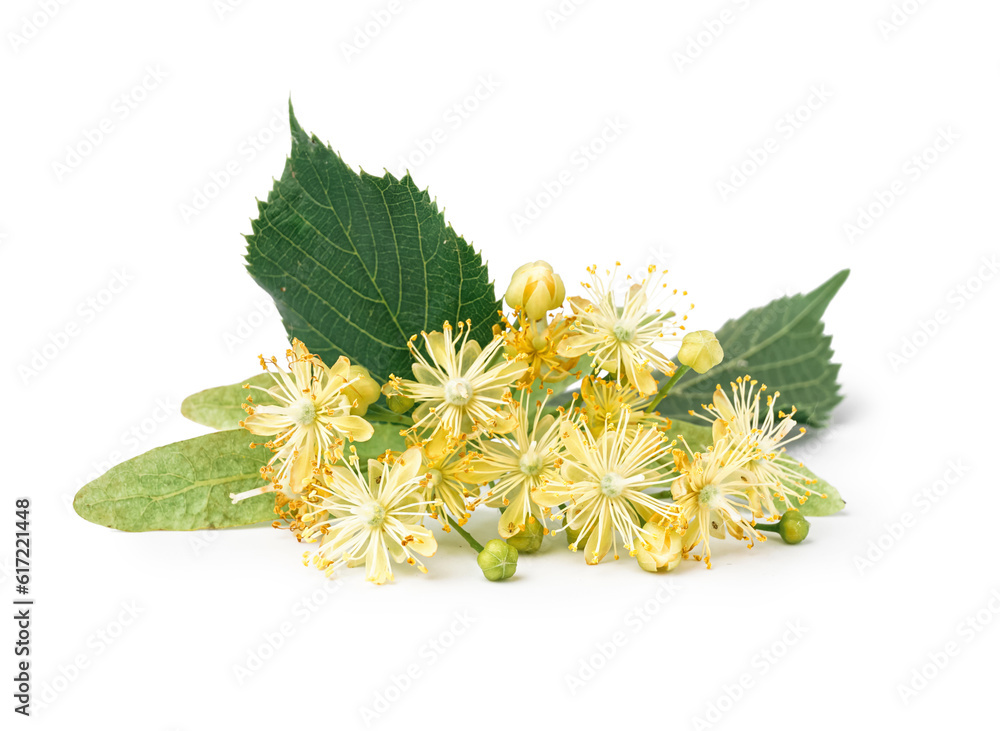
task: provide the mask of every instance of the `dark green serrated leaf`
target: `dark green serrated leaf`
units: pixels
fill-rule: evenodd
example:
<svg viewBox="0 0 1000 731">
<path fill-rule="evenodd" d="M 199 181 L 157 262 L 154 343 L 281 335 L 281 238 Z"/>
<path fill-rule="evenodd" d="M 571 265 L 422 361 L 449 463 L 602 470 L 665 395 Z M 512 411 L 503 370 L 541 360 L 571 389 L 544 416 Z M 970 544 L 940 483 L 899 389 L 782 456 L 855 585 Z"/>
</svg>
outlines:
<svg viewBox="0 0 1000 731">
<path fill-rule="evenodd" d="M 725 385 L 746 373 L 781 393 L 781 404 L 787 409 L 794 405 L 799 409 L 795 419 L 800 423 L 816 427 L 826 426 L 834 406 L 842 400 L 837 379 L 840 365 L 832 362 L 831 336 L 825 334 L 821 317 L 832 299 L 848 277 L 849 270 L 843 270 L 812 292 L 777 299 L 763 307 L 750 310 L 738 319 L 728 321 L 716 334 L 726 354 L 723 363 L 704 374 L 687 373 L 658 407 L 667 417 L 687 416 L 690 410 L 700 411 L 702 404 L 710 403 L 716 384 Z"/>
<path fill-rule="evenodd" d="M 408 174 L 400 180 L 387 173 L 381 177 L 354 172 L 335 152 L 302 129 L 290 108 L 292 148 L 283 173 L 264 202 L 258 202 L 258 216 L 247 239 L 247 267 L 250 274 L 274 298 L 289 336 L 298 338 L 330 364 L 342 355 L 367 368 L 375 379 L 385 382 L 392 373 L 408 378 L 412 361 L 406 343 L 416 333 L 440 329 L 445 321 L 457 322 L 472 319 L 472 337 L 484 344 L 490 340 L 500 304 L 479 253 L 454 232 L 426 191 L 419 190 Z"/>
<path fill-rule="evenodd" d="M 234 505 L 228 496 L 263 485 L 259 469 L 272 455 L 265 449 L 248 447 L 253 438 L 243 429 L 217 432 L 154 449 L 118 465 L 82 488 L 74 498 L 74 508 L 81 517 L 96 524 L 125 531 L 180 530 L 214 529 L 253 524 L 273 519 L 274 496 L 267 494 L 244 500 Z"/>
<path fill-rule="evenodd" d="M 252 395 L 255 403 L 259 405 L 277 403 L 269 394 L 258 390 L 249 391 L 242 387 L 246 384 L 268 389 L 274 385 L 274 378 L 269 373 L 260 373 L 252 377 L 234 384 L 207 389 L 191 395 L 184 399 L 181 405 L 181 413 L 187 418 L 197 423 L 216 429 L 235 429 L 239 427 L 239 422 L 247 416 L 242 406 L 248 395 Z"/>
</svg>

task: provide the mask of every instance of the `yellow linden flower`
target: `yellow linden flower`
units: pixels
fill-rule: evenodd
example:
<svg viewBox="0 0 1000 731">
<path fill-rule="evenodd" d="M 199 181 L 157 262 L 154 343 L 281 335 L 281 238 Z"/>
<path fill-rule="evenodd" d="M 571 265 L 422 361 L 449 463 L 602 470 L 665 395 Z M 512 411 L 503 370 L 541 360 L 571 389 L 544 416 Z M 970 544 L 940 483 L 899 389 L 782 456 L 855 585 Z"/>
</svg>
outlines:
<svg viewBox="0 0 1000 731">
<path fill-rule="evenodd" d="M 476 503 L 502 509 L 498 527 L 500 537 L 507 538 L 526 530 L 529 522 L 535 520 L 541 522 L 543 533 L 548 533 L 544 510 L 531 499 L 546 481 L 558 479 L 561 462 L 560 451 L 560 423 L 554 415 L 541 415 L 548 397 L 537 403 L 533 415 L 529 408 L 527 391 L 522 391 L 519 403 L 514 404 L 516 424 L 510 434 L 491 440 L 480 440 L 478 444 L 480 455 L 472 461 L 472 469 L 481 484 L 495 483 Z"/>
<path fill-rule="evenodd" d="M 667 287 L 662 281 L 667 271 L 658 274 L 655 265 L 648 268 L 648 276 L 630 287 L 621 306 L 616 303 L 611 286 L 618 264 L 615 271 L 606 271 L 608 282 L 597 276 L 595 265 L 587 268 L 592 280 L 581 284 L 591 292 L 590 298 L 568 297 L 574 315 L 573 334 L 560 343 L 559 355 L 580 356 L 586 353 L 593 355 L 595 365 L 616 376 L 619 383 L 624 376 L 642 395 L 653 395 L 658 388 L 652 373 L 653 369 L 672 376 L 677 366 L 659 350 L 665 342 L 681 342 L 687 314 L 677 319 L 672 312 L 653 308 L 651 297 Z"/>
<path fill-rule="evenodd" d="M 632 555 L 655 538 L 642 526 L 656 516 L 670 523 L 678 518 L 679 512 L 676 507 L 645 492 L 649 488 L 666 488 L 674 478 L 666 477 L 666 469 L 658 463 L 670 454 L 670 444 L 660 431 L 640 426 L 634 430 L 627 429 L 630 413 L 625 409 L 617 426 L 606 428 L 601 437 L 595 437 L 585 422 L 564 419 L 562 439 L 564 454 L 559 477 L 548 481 L 531 495 L 538 505 L 549 508 L 565 503 L 566 528 L 579 536 L 569 547 L 575 551 L 580 539 L 586 539 L 585 557 L 588 564 L 598 564 L 612 548 L 618 559 L 617 542 L 620 534 L 625 548 Z"/>
<path fill-rule="evenodd" d="M 339 458 L 345 440 L 368 441 L 375 430 L 365 419 L 351 413 L 355 403 L 348 397 L 349 388 L 364 387 L 362 375 L 353 373 L 349 360 L 342 356 L 333 366 L 327 367 L 318 356 L 311 354 L 303 343 L 296 339 L 286 354 L 289 372 L 276 369 L 277 359 L 266 360 L 260 355 L 261 366 L 272 375 L 275 385 L 266 389 L 254 386 L 248 388 L 267 392 L 278 404 L 272 405 L 255 405 L 251 395 L 244 406 L 248 416 L 239 424 L 254 435 L 273 436 L 265 445 L 275 453 L 260 473 L 272 485 L 233 496 L 235 501 L 268 491 L 282 489 L 298 494 L 312 478 L 314 471 Z"/>
<path fill-rule="evenodd" d="M 425 491 L 426 499 L 433 502 L 431 516 L 440 520 L 445 531 L 450 531 L 443 509 L 450 513 L 460 525 L 464 525 L 470 516 L 470 510 L 467 504 L 467 499 L 478 494 L 479 477 L 474 474 L 470 465 L 474 455 L 465 450 L 465 442 L 454 439 L 443 430 L 438 430 L 429 440 L 420 441 L 410 436 L 407 441 L 421 449 L 424 461 L 423 468 L 427 476 L 427 483 Z"/>
<path fill-rule="evenodd" d="M 544 383 L 561 381 L 569 376 L 569 371 L 577 365 L 580 357 L 568 357 L 559 355 L 558 351 L 560 343 L 570 332 L 570 320 L 557 313 L 548 324 L 545 320 L 533 321 L 521 315 L 514 324 L 505 320 L 506 328 L 504 335 L 506 353 L 512 357 L 520 356 L 529 367 L 517 385 L 527 387 L 539 379 Z"/>
<path fill-rule="evenodd" d="M 752 548 L 754 539 L 762 541 L 767 539 L 755 529 L 750 513 L 749 490 L 757 486 L 746 468 L 747 463 L 752 460 L 752 451 L 745 445 L 732 443 L 724 439 L 716 442 L 712 450 L 706 453 L 694 453 L 690 455 L 681 450 L 674 450 L 674 467 L 681 475 L 674 483 L 672 489 L 673 500 L 682 512 L 686 525 L 683 535 L 683 549 L 686 557 L 698 545 L 703 544 L 706 567 L 711 568 L 710 538 L 724 540 L 727 532 L 738 540 L 747 540 Z M 693 555 L 694 559 L 701 560 L 701 555 Z"/>
<path fill-rule="evenodd" d="M 422 455 L 419 448 L 411 448 L 389 463 L 369 459 L 367 478 L 360 470 L 356 456 L 350 460 L 350 468 L 339 465 L 323 471 L 321 485 L 324 489 L 313 489 L 303 497 L 307 505 L 300 518 L 299 539 L 306 542 L 320 541 L 320 547 L 312 554 L 306 552 L 303 557 L 307 566 L 310 562 L 330 576 L 341 564 L 350 567 L 365 565 L 367 581 L 382 584 L 393 579 L 390 558 L 397 563 L 405 562 L 426 573 L 426 568 L 416 555 L 427 557 L 434 555 L 438 545 L 433 533 L 421 523 L 428 514 L 429 501 L 423 499 L 425 479 L 421 469 Z"/>
<path fill-rule="evenodd" d="M 765 408 L 761 408 L 761 396 L 768 388 L 762 384 L 758 390 L 756 381 L 745 375 L 731 385 L 732 399 L 718 385 L 713 397 L 712 405 L 703 407 L 712 417 L 696 414 L 713 423 L 713 435 L 716 441 L 724 439 L 737 444 L 743 443 L 751 450 L 752 458 L 744 467 L 750 474 L 755 487 L 749 492 L 752 511 L 757 518 L 763 517 L 765 508 L 772 519 L 777 519 L 780 513 L 774 501 L 778 500 L 787 508 L 793 506 L 792 500 L 801 505 L 812 492 L 809 487 L 817 482 L 800 471 L 802 463 L 786 456 L 786 446 L 805 434 L 805 428 L 796 428 L 795 407 L 787 414 L 774 411 L 780 392 L 766 395 Z"/>
<path fill-rule="evenodd" d="M 593 434 L 599 437 L 607 423 L 614 425 L 619 423 L 623 412 L 629 411 L 628 429 L 633 429 L 639 425 L 659 429 L 669 429 L 672 423 L 670 419 L 662 416 L 657 412 L 649 413 L 645 411 L 653 398 L 640 396 L 637 390 L 625 384 L 621 385 L 588 375 L 582 382 L 580 394 L 582 403 L 582 411 Z"/>
<path fill-rule="evenodd" d="M 472 322 L 459 323 L 459 333 L 455 335 L 450 324 L 445 322 L 443 332 L 421 333 L 430 359 L 414 345 L 415 335 L 409 342 L 410 351 L 417 362 L 411 367 L 416 381 L 404 380 L 393 375 L 382 391 L 388 396 L 397 395 L 412 399 L 419 404 L 412 415 L 417 429 L 445 430 L 453 437 L 463 439 L 482 433 L 502 432 L 512 428 L 506 404 L 510 400 L 509 387 L 521 378 L 528 366 L 520 360 L 504 358 L 503 362 L 490 366 L 503 344 L 503 337 L 498 335 L 483 349 L 476 341 L 468 339 Z"/>
</svg>

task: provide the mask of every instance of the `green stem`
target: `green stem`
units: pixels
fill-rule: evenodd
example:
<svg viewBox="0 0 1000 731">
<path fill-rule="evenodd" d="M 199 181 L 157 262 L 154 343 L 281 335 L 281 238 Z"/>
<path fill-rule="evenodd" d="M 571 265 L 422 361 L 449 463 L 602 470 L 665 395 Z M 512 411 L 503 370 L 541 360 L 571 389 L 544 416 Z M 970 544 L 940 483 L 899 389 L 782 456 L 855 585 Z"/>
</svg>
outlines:
<svg viewBox="0 0 1000 731">
<path fill-rule="evenodd" d="M 411 417 L 405 415 L 397 414 L 389 409 L 377 405 L 373 405 L 369 407 L 366 417 L 369 421 L 374 421 L 398 425 L 408 427 L 413 425 L 413 421 Z"/>
<path fill-rule="evenodd" d="M 759 524 L 759 523 L 754 526 L 756 530 L 760 531 L 771 532 L 775 533 L 779 532 L 779 523 L 769 524 Z"/>
<path fill-rule="evenodd" d="M 480 544 L 465 530 L 456 522 L 450 514 L 447 516 L 447 520 L 456 531 L 469 543 L 470 547 L 478 553 L 481 553 L 485 548 Z"/>
<path fill-rule="evenodd" d="M 677 369 L 674 374 L 656 395 L 647 409 L 647 413 L 652 413 L 663 399 L 667 396 L 673 387 L 690 368 L 688 365 L 680 365 Z"/>
</svg>

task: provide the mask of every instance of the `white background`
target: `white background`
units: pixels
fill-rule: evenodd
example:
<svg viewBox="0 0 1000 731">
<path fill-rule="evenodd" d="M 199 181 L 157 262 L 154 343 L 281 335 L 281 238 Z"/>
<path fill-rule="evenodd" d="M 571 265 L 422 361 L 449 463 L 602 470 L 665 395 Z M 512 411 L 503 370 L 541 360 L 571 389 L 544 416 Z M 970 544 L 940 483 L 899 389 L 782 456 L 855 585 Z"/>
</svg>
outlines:
<svg viewBox="0 0 1000 731">
<path fill-rule="evenodd" d="M 210 0 L 162 3 L 6 1 L 0 20 L 2 345 L 7 370 L 2 595 L 11 601 L 14 496 L 33 498 L 34 675 L 39 728 L 252 728 L 292 721 L 317 728 L 363 728 L 362 709 L 382 708 L 374 727 L 556 728 L 644 726 L 754 728 L 777 722 L 825 728 L 893 722 L 924 729 L 984 719 L 996 690 L 995 499 L 995 321 L 998 187 L 998 4 L 982 1 L 896 2 L 913 12 L 892 26 L 893 1 L 581 2 L 557 18 L 559 2 L 241 2 L 223 12 Z M 288 149 L 285 109 L 291 94 L 301 123 L 367 171 L 410 169 L 442 204 L 456 229 L 482 249 L 500 289 L 518 264 L 543 255 L 576 291 L 586 263 L 665 264 L 697 304 L 695 325 L 710 328 L 784 293 L 811 289 L 845 266 L 853 273 L 825 316 L 842 370 L 844 401 L 804 454 L 810 466 L 839 487 L 850 505 L 837 517 L 817 520 L 802 546 L 721 544 L 713 571 L 691 562 L 666 578 L 642 573 L 631 559 L 589 567 L 554 538 L 540 555 L 522 558 L 515 581 L 485 582 L 470 551 L 454 535 L 445 537 L 426 577 L 402 567 L 393 586 L 373 587 L 355 570 L 334 585 L 299 562 L 302 546 L 271 529 L 129 535 L 90 525 L 71 512 L 73 492 L 116 461 L 206 431 L 176 413 L 185 394 L 254 374 L 257 354 L 284 352 L 283 328 L 242 266 L 243 238 Z M 904 191 L 858 236 L 844 230 L 896 180 Z M 771 137 L 771 153 L 743 185 L 723 196 L 723 183 Z M 11 718 L 13 657 L 5 641 L 3 715 Z M 540 194 L 565 170 L 573 183 L 550 199 Z M 485 540 L 495 520 L 491 510 L 470 523 Z M 214 188 L 211 175 L 235 163 L 239 172 Z M 609 144 L 595 142 L 609 124 L 625 126 Z M 942 670 L 923 668 L 954 642 Z M 517 227 L 531 200 L 541 206 L 534 220 Z M 602 151 L 583 170 L 580 147 Z M 439 141 L 422 160 L 419 145 L 436 134 Z M 921 692 L 904 700 L 899 689 L 915 682 Z"/>
</svg>

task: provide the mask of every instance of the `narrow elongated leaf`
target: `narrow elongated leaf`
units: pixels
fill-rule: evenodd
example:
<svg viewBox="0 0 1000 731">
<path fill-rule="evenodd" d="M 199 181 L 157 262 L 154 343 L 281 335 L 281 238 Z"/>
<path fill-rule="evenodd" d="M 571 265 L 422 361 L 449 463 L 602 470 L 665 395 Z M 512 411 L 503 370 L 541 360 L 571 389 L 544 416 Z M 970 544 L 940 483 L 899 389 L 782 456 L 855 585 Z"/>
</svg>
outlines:
<svg viewBox="0 0 1000 731">
<path fill-rule="evenodd" d="M 843 270 L 812 292 L 777 299 L 765 306 L 751 310 L 738 319 L 728 321 L 716 334 L 726 354 L 723 363 L 704 374 L 687 373 L 658 408 L 667 416 L 687 416 L 690 410 L 700 410 L 702 404 L 710 403 L 716 384 L 726 385 L 740 376 L 748 374 L 781 393 L 781 403 L 786 410 L 793 405 L 798 408 L 796 419 L 803 424 L 819 427 L 826 426 L 833 407 L 842 400 L 837 379 L 840 365 L 832 362 L 831 336 L 825 334 L 821 317 L 832 299 L 848 277 L 849 270 Z"/>
<path fill-rule="evenodd" d="M 191 395 L 184 399 L 181 405 L 181 413 L 187 418 L 197 423 L 216 429 L 239 429 L 239 422 L 247 416 L 242 406 L 248 394 L 252 394 L 255 403 L 260 405 L 277 403 L 266 393 L 255 389 L 251 392 L 243 387 L 246 384 L 268 389 L 274 385 L 274 378 L 267 373 L 259 373 L 245 380 L 229 385 L 207 389 Z"/>
<path fill-rule="evenodd" d="M 262 495 L 233 504 L 228 496 L 262 485 L 259 469 L 271 456 L 265 448 L 250 449 L 251 435 L 241 429 L 217 432 L 157 448 L 113 467 L 103 475 L 81 488 L 74 500 L 74 508 L 80 516 L 93 523 L 125 531 L 216 529 L 257 523 L 273 519 L 274 495 Z"/>
<path fill-rule="evenodd" d="M 284 172 L 264 202 L 258 202 L 258 216 L 247 239 L 247 271 L 274 298 L 289 336 L 298 338 L 330 364 L 343 355 L 366 367 L 374 378 L 384 383 L 392 373 L 409 378 L 412 360 L 406 344 L 409 338 L 423 330 L 440 330 L 444 322 L 473 321 L 472 337 L 485 345 L 491 338 L 499 304 L 480 255 L 446 223 L 435 202 L 407 176 L 400 180 L 387 173 L 381 177 L 355 172 L 335 152 L 302 129 L 290 108 L 292 147 Z"/>
</svg>

